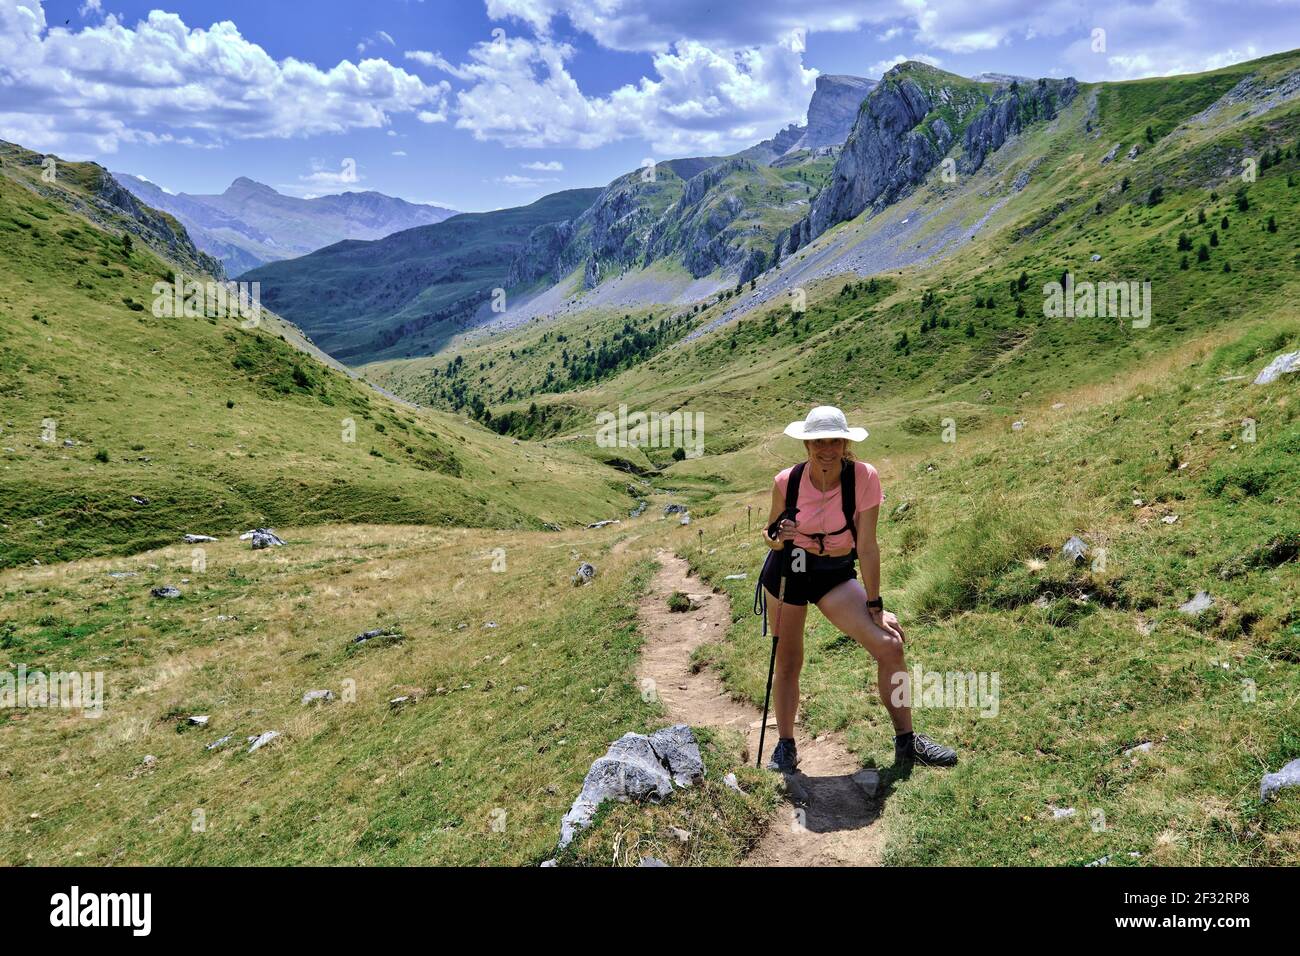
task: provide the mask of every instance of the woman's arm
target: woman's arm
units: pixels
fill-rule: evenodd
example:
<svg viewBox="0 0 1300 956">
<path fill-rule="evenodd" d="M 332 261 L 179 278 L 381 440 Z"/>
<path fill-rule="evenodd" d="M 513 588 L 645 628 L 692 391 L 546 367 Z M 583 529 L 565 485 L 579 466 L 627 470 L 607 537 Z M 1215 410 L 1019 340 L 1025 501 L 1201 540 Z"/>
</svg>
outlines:
<svg viewBox="0 0 1300 956">
<path fill-rule="evenodd" d="M 762 532 L 764 543 L 772 550 L 780 550 L 786 540 L 793 540 L 795 533 L 795 524 L 787 519 L 782 522 L 775 539 L 768 536 L 767 529 L 785 510 L 785 496 L 774 479 L 772 491 L 771 505 L 767 524 L 763 527 Z"/>
<path fill-rule="evenodd" d="M 880 554 L 877 536 L 879 505 L 859 513 L 857 521 L 857 532 L 858 554 L 861 565 L 862 580 L 869 600 L 874 600 L 880 597 Z"/>
<path fill-rule="evenodd" d="M 879 509 L 878 505 L 859 513 L 857 523 L 858 556 L 860 561 L 863 582 L 869 601 L 881 598 L 881 581 L 880 552 L 877 536 Z M 900 641 L 905 639 L 905 635 L 897 618 L 892 612 L 879 608 L 869 608 L 869 613 L 873 621 L 887 633 L 893 633 Z"/>
</svg>

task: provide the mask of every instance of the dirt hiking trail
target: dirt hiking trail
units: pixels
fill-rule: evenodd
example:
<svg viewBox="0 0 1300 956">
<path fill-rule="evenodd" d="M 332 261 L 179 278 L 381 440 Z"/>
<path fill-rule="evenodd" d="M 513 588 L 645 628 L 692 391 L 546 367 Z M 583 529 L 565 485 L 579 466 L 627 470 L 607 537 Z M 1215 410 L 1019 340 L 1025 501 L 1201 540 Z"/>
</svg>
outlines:
<svg viewBox="0 0 1300 956">
<path fill-rule="evenodd" d="M 640 681 L 651 680 L 671 720 L 696 726 L 740 729 L 746 736 L 746 759 L 752 762 L 757 751 L 762 713 L 757 708 L 732 698 L 719 679 L 708 669 L 692 674 L 690 664 L 693 651 L 702 644 L 721 641 L 731 620 L 728 598 L 689 574 L 688 562 L 669 551 L 659 550 L 655 555 L 661 566 L 639 606 L 639 618 L 645 640 L 637 675 Z M 788 802 L 777 812 L 765 836 L 746 859 L 748 866 L 858 866 L 878 864 L 882 842 L 879 798 L 870 798 L 853 778 L 862 766 L 830 733 L 811 740 L 796 726 L 800 770 L 788 782 Z M 667 599 L 677 590 L 689 595 L 700 608 L 687 612 L 670 612 Z M 768 758 L 776 742 L 775 718 L 770 714 L 764 757 Z"/>
</svg>

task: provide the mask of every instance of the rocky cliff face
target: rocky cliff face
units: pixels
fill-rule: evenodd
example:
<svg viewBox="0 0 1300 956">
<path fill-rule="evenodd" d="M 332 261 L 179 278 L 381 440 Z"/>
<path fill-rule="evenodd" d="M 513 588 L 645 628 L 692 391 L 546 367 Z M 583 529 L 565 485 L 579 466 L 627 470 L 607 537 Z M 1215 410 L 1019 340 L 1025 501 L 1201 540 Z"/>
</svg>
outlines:
<svg viewBox="0 0 1300 956">
<path fill-rule="evenodd" d="M 569 221 L 540 225 L 531 232 L 523 247 L 511 263 L 507 276 L 507 288 L 526 286 L 545 278 L 555 279 L 553 273 L 573 235 L 573 224 Z"/>
<path fill-rule="evenodd" d="M 1009 85 L 978 83 L 910 61 L 889 71 L 866 99 L 828 182 L 817 197 L 807 217 L 792 227 L 788 236 L 777 240 L 776 256 L 795 251 L 835 225 L 858 216 L 869 208 L 879 210 L 911 193 L 960 138 L 963 149 L 956 168 L 965 175 L 979 170 L 988 155 L 1031 123 L 1050 119 L 1078 93 L 1075 80 L 1011 81 Z"/>
<path fill-rule="evenodd" d="M 745 255 L 744 250 L 736 247 L 730 228 L 746 210 L 746 205 L 733 190 L 718 190 L 730 177 L 756 173 L 759 165 L 749 159 L 730 159 L 698 174 L 686 182 L 681 197 L 658 221 L 652 231 L 645 257 L 647 263 L 679 252 L 686 268 L 698 279 L 719 267 L 736 268 Z"/>
<path fill-rule="evenodd" d="M 96 166 L 98 178 L 93 187 L 92 194 L 94 198 L 138 224 L 140 237 L 168 258 L 190 267 L 196 272 L 208 274 L 219 280 L 226 279 L 225 267 L 219 260 L 197 249 L 184 227 L 174 218 L 141 202 L 106 170 Z"/>
<path fill-rule="evenodd" d="M 675 257 L 697 278 L 718 269 L 736 273 L 743 283 L 765 269 L 773 238 L 801 215 L 828 162 L 825 158 L 815 179 L 800 178 L 808 173 L 792 172 L 785 178 L 767 175 L 770 166 L 793 171 L 842 144 L 854 125 L 864 97 L 876 86 L 875 81 L 844 75 L 820 76 L 808 110 L 808 126 L 788 126 L 769 139 L 730 157 L 675 160 L 660 164 L 653 182 L 645 182 L 639 170 L 614 180 L 590 209 L 574 222 L 536 228 L 510 268 L 512 285 L 557 280 L 581 268 L 584 287 L 592 287 L 613 272 Z"/>
<path fill-rule="evenodd" d="M 807 124 L 802 136 L 790 149 L 811 149 L 844 144 L 852 130 L 862 103 L 877 83 L 873 80 L 847 75 L 822 75 L 817 78 L 815 90 L 808 109 Z"/>
<path fill-rule="evenodd" d="M 1076 81 L 1071 77 L 1064 80 L 1013 81 L 1007 86 L 998 88 L 987 107 L 967 126 L 963 140 L 963 155 L 957 162 L 957 171 L 968 174 L 978 170 L 988 155 L 1001 147 L 1008 138 L 1019 133 L 1029 124 L 1054 118 L 1058 110 L 1072 102 L 1078 90 Z"/>
<path fill-rule="evenodd" d="M 654 181 L 645 181 L 640 171 L 622 177 L 605 190 L 595 204 L 574 223 L 570 240 L 556 258 L 551 273 L 557 279 L 582 265 L 584 288 L 594 287 L 609 271 L 619 271 L 641 260 L 660 210 L 680 194 L 682 182 L 674 173 L 657 171 Z"/>
<path fill-rule="evenodd" d="M 934 121 L 929 132 L 920 128 L 923 120 L 930 114 L 935 102 L 920 83 L 905 74 L 897 77 L 887 77 L 867 98 L 832 173 L 831 179 L 818 195 L 808 216 L 792 228 L 786 251 L 795 251 L 837 223 L 853 218 L 872 205 L 884 206 L 906 194 L 936 165 L 951 144 L 953 133 L 941 118 Z"/>
</svg>

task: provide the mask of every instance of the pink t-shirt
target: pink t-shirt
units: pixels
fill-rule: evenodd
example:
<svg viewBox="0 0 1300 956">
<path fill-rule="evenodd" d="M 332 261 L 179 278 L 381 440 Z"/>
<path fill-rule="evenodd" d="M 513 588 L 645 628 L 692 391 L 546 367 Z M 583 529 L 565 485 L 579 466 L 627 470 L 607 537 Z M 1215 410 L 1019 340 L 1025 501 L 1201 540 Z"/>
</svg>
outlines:
<svg viewBox="0 0 1300 956">
<path fill-rule="evenodd" d="M 838 480 L 829 492 L 822 492 L 812 484 L 812 467 L 805 467 L 798 495 L 795 546 L 803 548 L 814 554 L 853 550 L 853 534 L 847 529 L 838 534 L 831 534 L 846 526 L 841 501 L 840 485 Z M 877 471 L 871 464 L 856 460 L 854 521 L 863 512 L 879 505 L 883 500 L 883 493 Z M 793 465 L 777 474 L 775 482 L 780 497 L 783 501 Z M 824 551 L 810 534 L 825 534 Z"/>
</svg>

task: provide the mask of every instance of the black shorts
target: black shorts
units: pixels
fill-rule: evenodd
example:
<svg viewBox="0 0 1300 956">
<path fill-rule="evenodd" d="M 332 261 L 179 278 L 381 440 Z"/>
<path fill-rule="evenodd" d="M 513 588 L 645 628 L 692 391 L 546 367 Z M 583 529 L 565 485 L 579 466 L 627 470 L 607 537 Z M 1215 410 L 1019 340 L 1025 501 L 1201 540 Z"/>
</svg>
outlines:
<svg viewBox="0 0 1300 956">
<path fill-rule="evenodd" d="M 786 576 L 784 602 L 793 605 L 816 604 L 835 587 L 856 577 L 856 566 L 851 554 L 847 563 L 834 566 L 825 566 L 825 560 L 809 555 L 807 559 L 807 570 L 796 573 L 792 572 Z M 761 585 L 774 596 L 780 596 L 781 571 L 783 556 L 781 552 L 772 552 L 764 567 Z"/>
</svg>

